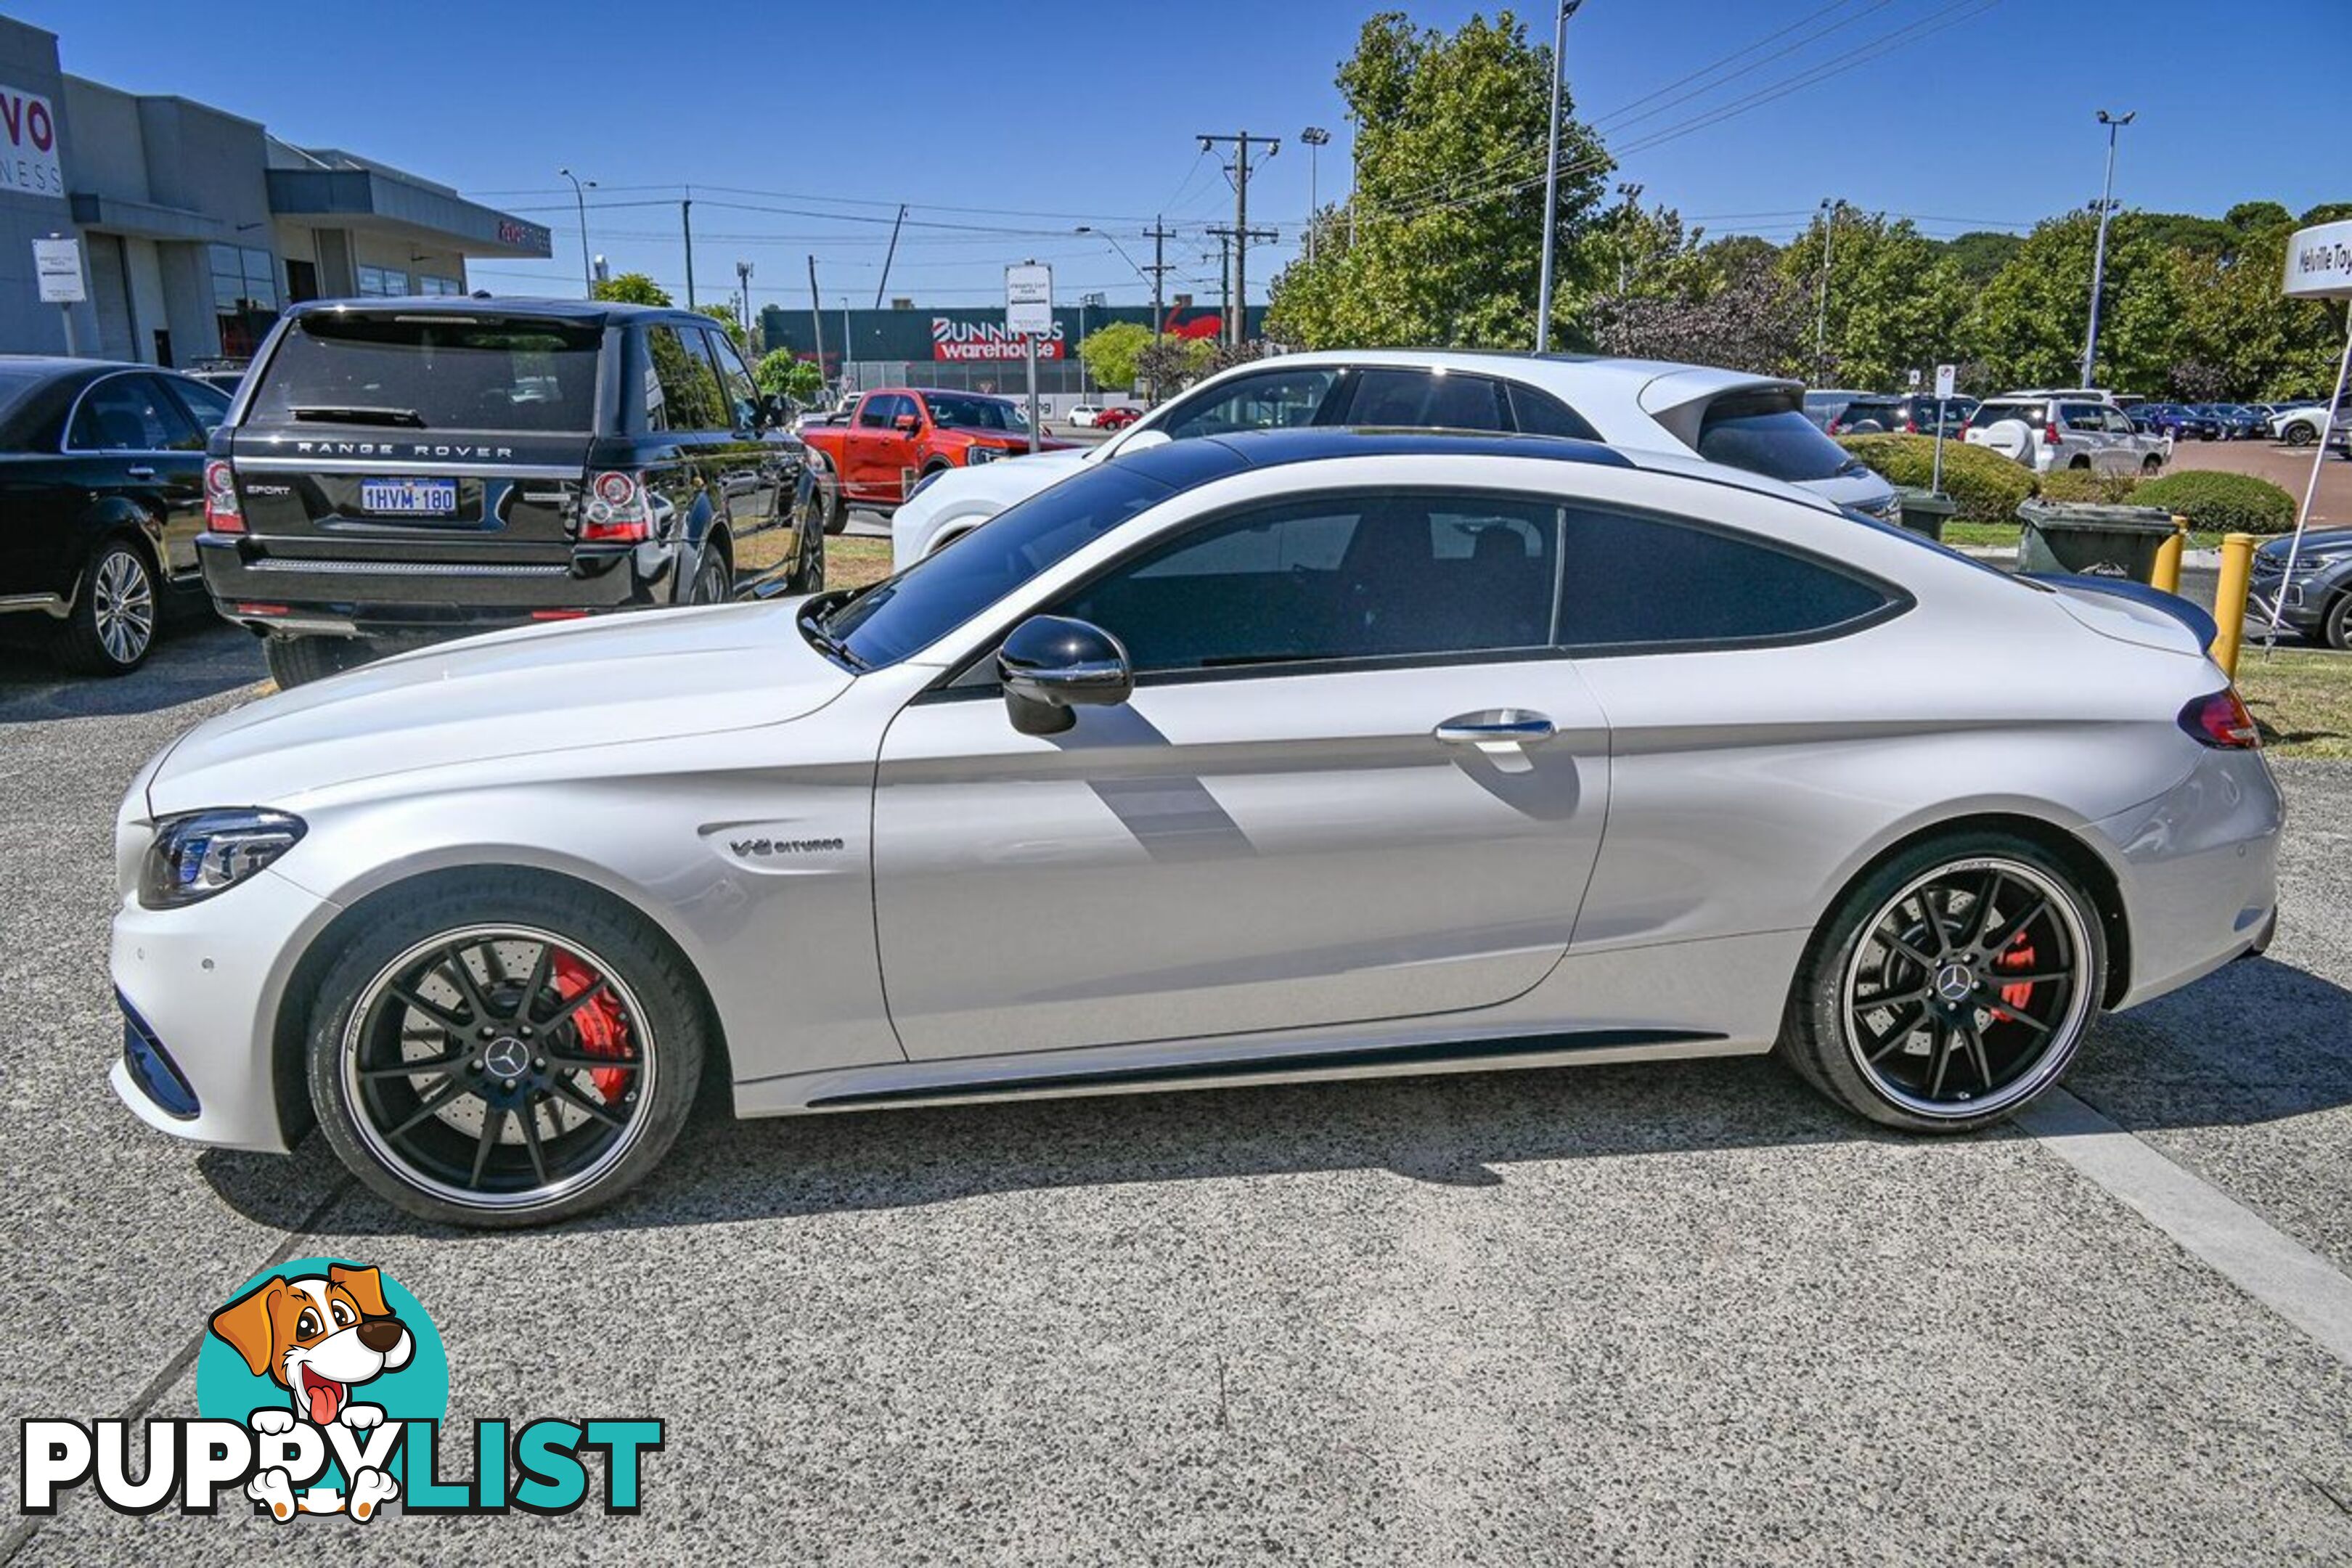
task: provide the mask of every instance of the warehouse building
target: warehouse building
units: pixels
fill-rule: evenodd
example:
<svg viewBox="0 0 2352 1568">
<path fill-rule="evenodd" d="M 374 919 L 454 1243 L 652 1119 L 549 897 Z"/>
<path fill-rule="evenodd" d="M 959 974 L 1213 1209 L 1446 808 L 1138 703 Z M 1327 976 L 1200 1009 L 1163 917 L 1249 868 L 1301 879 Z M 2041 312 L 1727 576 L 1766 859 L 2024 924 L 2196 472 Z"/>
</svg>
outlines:
<svg viewBox="0 0 2352 1568">
<path fill-rule="evenodd" d="M 0 352 L 60 353 L 68 347 L 66 310 L 39 300 L 31 242 L 55 235 L 80 239 L 86 302 L 69 307 L 73 345 L 82 353 L 173 366 L 248 354 L 284 304 L 315 298 L 465 292 L 469 258 L 548 258 L 548 229 L 466 200 L 451 189 L 341 149 L 296 147 L 233 112 L 174 96 L 134 94 L 62 72 L 56 34 L 0 16 Z"/>
</svg>

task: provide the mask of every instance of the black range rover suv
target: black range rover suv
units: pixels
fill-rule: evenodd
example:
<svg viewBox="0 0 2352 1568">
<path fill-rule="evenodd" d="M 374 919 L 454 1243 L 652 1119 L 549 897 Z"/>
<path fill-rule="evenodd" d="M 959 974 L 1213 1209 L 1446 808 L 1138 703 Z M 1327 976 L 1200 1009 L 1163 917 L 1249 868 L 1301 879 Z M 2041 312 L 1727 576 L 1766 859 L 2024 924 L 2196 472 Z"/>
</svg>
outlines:
<svg viewBox="0 0 2352 1568">
<path fill-rule="evenodd" d="M 761 397 L 736 346 L 712 319 L 691 311 L 604 303 L 476 297 L 323 302 L 294 307 L 270 335 L 209 447 L 199 551 L 206 586 L 220 614 L 266 637 L 269 668 L 290 687 L 392 651 L 486 630 L 600 613 L 814 591 L 824 585 L 823 529 L 793 529 L 804 465 L 783 399 Z"/>
</svg>

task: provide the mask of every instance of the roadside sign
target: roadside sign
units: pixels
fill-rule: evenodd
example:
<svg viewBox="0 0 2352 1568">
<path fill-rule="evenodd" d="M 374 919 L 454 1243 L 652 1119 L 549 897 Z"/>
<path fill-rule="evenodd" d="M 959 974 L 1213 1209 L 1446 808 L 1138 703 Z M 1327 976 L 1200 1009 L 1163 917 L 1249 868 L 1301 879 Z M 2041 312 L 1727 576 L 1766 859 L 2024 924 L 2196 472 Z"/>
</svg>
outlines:
<svg viewBox="0 0 2352 1568">
<path fill-rule="evenodd" d="M 1956 365 L 1940 364 L 1936 367 L 1935 394 L 1938 399 L 1948 399 L 1955 395 L 1956 374 Z"/>
<path fill-rule="evenodd" d="M 1920 385 L 1922 380 L 1921 372 L 1915 366 L 1908 371 L 1908 385 L 1915 389 Z"/>
<path fill-rule="evenodd" d="M 1052 305 L 1052 268 L 1045 264 L 1027 263 L 1007 267 L 1005 273 L 1007 330 L 1015 337 L 1049 338 L 1053 330 Z"/>
<path fill-rule="evenodd" d="M 87 298 L 83 277 L 79 240 L 72 237 L 54 237 L 33 240 L 39 301 L 65 305 L 83 302 Z"/>
<path fill-rule="evenodd" d="M 2291 236 L 2287 244 L 2283 287 L 2287 297 L 2352 297 L 2352 219 L 2301 228 Z"/>
</svg>

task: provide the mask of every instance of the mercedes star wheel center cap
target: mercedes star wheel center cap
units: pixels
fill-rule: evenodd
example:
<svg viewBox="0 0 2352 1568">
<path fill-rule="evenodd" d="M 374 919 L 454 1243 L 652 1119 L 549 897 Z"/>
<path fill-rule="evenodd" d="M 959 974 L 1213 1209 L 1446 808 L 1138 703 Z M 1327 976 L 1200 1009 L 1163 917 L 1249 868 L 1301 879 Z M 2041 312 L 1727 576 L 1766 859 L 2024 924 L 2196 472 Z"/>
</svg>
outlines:
<svg viewBox="0 0 2352 1568">
<path fill-rule="evenodd" d="M 520 1041 L 511 1037 L 500 1037 L 484 1054 L 485 1068 L 496 1076 L 511 1079 L 521 1075 L 530 1065 L 530 1052 Z"/>
<path fill-rule="evenodd" d="M 1944 965 L 1937 973 L 1935 984 L 1937 994 L 1947 1002 L 1956 1004 L 1964 1000 L 1972 994 L 1975 984 L 1971 973 L 1966 966 L 1956 963 Z"/>
</svg>

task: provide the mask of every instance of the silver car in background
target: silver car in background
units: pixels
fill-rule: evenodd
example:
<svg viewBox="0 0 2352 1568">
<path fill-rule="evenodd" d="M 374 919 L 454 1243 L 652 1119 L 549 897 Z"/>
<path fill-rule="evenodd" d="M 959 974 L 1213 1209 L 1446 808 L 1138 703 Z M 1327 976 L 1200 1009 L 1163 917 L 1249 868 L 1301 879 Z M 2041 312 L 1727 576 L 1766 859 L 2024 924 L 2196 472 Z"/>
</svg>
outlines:
<svg viewBox="0 0 2352 1568">
<path fill-rule="evenodd" d="M 1174 439 L 1304 426 L 1441 429 L 1573 437 L 1627 448 L 1699 456 L 1747 472 L 1792 483 L 1832 501 L 1891 522 L 1897 513 L 1894 487 L 1829 440 L 1806 411 L 1809 396 L 1798 383 L 1703 366 L 1619 358 L 1473 351 L 1393 350 L 1298 353 L 1239 365 L 1192 386 L 1104 444 L 1081 451 L 1033 455 L 1004 465 L 946 471 L 922 482 L 891 520 L 894 567 L 904 568 L 1019 500 L 1087 468 Z"/>
<path fill-rule="evenodd" d="M 2236 692 L 2160 597 L 2016 580 L 1790 488 L 1696 459 L 1521 437 L 1307 430 L 1185 439 L 1093 467 L 877 587 L 509 632 L 394 658 L 206 721 L 142 769 L 120 809 L 112 972 L 126 1019 L 116 1090 L 152 1127 L 215 1145 L 286 1151 L 310 1123 L 374 1192 L 418 1214 L 470 1225 L 543 1222 L 604 1202 L 646 1173 L 679 1131 L 707 1071 L 745 1115 L 1771 1051 L 1860 1117 L 1919 1132 L 1975 1129 L 2027 1104 L 2064 1073 L 2095 1015 L 2176 989 L 2269 940 L 2282 802 Z"/>
</svg>

